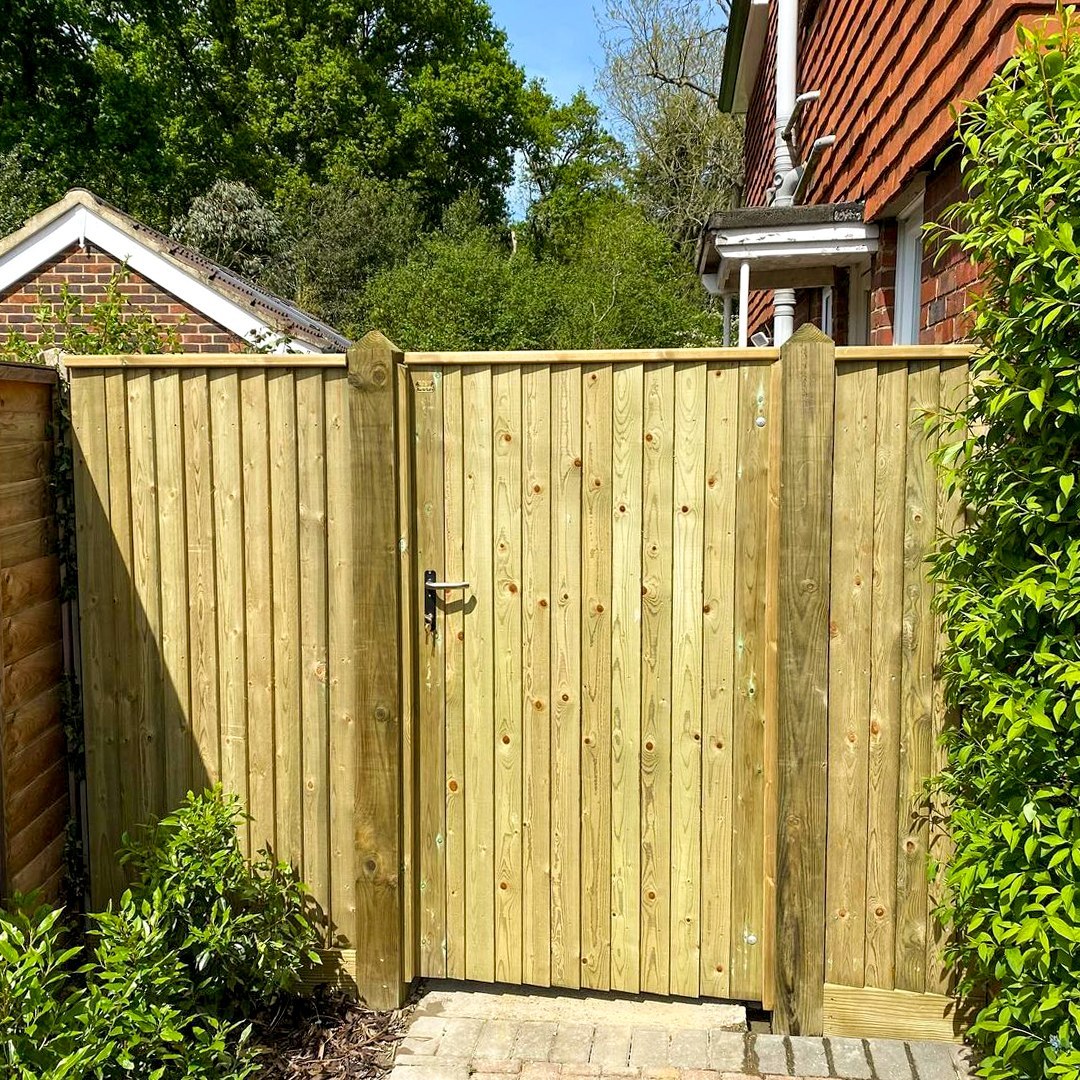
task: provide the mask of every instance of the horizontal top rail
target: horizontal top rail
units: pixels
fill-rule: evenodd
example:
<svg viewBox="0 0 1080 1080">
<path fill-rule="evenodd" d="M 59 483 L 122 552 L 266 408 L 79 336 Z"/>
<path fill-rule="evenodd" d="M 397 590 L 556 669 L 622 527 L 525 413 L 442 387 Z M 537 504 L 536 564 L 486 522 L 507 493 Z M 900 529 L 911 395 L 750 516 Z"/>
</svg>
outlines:
<svg viewBox="0 0 1080 1080">
<path fill-rule="evenodd" d="M 409 366 L 428 367 L 480 365 L 536 365 L 655 362 L 689 363 L 714 362 L 777 361 L 781 351 L 775 347 L 755 348 L 713 348 L 686 349 L 540 350 L 473 352 L 408 352 L 404 354 L 404 363 Z M 870 360 L 881 362 L 908 360 L 967 360 L 974 354 L 974 347 L 967 345 L 905 345 L 901 346 L 838 346 L 835 351 L 836 363 L 851 363 Z"/>
<path fill-rule="evenodd" d="M 433 352 L 406 352 L 402 360 L 407 366 L 422 367 L 501 365 L 550 365 L 628 363 L 776 362 L 781 352 L 776 348 L 713 348 L 674 349 L 548 350 Z M 176 354 L 62 355 L 62 363 L 71 369 L 172 367 L 181 368 L 343 368 L 347 366 L 345 354 L 182 353 Z M 914 360 L 968 360 L 976 350 L 971 345 L 903 345 L 899 346 L 838 346 L 835 351 L 836 363 L 879 362 Z"/>
<path fill-rule="evenodd" d="M 70 369 L 95 368 L 144 368 L 155 367 L 200 368 L 243 367 L 258 368 L 346 368 L 346 357 L 344 353 L 307 354 L 219 353 L 192 353 L 164 354 L 85 355 L 61 355 L 61 362 Z"/>
<path fill-rule="evenodd" d="M 20 362 L 0 362 L 0 381 L 11 381 L 45 383 L 56 383 L 58 376 L 57 369 L 49 366 Z"/>
</svg>

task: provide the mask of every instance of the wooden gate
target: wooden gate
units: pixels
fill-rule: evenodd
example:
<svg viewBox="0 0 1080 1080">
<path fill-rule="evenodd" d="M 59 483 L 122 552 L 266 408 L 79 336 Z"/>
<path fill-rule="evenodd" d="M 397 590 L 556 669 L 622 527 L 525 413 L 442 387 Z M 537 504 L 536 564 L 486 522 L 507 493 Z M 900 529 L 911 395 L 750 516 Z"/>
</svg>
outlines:
<svg viewBox="0 0 1080 1080">
<path fill-rule="evenodd" d="M 432 626 L 417 621 L 419 932 L 421 974 L 478 980 L 761 1000 L 769 933 L 765 917 L 766 727 L 771 631 L 767 621 L 775 545 L 775 461 L 777 422 L 770 385 L 778 366 L 758 353 L 727 351 L 672 354 L 575 354 L 531 363 L 527 355 L 407 356 L 415 514 L 411 601 L 418 613 L 425 604 L 424 574 L 469 587 L 436 591 Z"/>
</svg>

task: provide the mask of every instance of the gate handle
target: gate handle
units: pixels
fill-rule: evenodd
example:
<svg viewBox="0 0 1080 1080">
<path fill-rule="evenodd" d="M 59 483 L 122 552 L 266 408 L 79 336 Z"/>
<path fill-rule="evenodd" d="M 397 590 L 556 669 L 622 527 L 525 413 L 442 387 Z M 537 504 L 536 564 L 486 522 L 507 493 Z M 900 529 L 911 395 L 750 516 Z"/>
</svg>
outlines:
<svg viewBox="0 0 1080 1080">
<path fill-rule="evenodd" d="M 436 590 L 453 590 L 469 588 L 470 583 L 466 581 L 452 582 L 441 582 L 436 579 L 436 570 L 429 569 L 424 571 L 424 621 L 426 629 L 434 638 L 437 634 L 437 613 Z"/>
</svg>

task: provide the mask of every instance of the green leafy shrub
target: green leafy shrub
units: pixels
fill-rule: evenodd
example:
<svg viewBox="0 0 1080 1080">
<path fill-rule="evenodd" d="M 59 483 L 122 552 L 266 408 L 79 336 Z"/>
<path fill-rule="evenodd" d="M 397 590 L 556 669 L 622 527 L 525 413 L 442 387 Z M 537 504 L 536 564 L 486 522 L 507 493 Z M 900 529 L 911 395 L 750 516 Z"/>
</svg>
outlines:
<svg viewBox="0 0 1080 1080">
<path fill-rule="evenodd" d="M 120 917 L 130 918 L 134 912 L 153 912 L 163 935 L 165 948 L 180 962 L 196 999 L 219 1012 L 246 1015 L 273 1003 L 281 993 L 294 990 L 304 967 L 319 960 L 313 951 L 319 939 L 317 929 L 306 916 L 307 892 L 287 864 L 276 862 L 265 851 L 249 863 L 240 850 L 236 827 L 244 817 L 238 800 L 217 788 L 198 795 L 189 794 L 181 809 L 148 827 L 143 835 L 127 843 L 121 859 L 132 868 L 135 880 L 120 902 Z M 109 917 L 97 916 L 98 931 L 107 937 Z"/>
<path fill-rule="evenodd" d="M 933 562 L 944 626 L 952 644 L 945 661 L 948 691 L 961 719 L 949 737 L 949 760 L 940 783 L 951 802 L 956 853 L 946 874 L 950 892 L 946 910 L 955 931 L 950 957 L 962 975 L 962 991 L 989 985 L 992 995 L 972 1031 L 984 1054 L 979 1071 L 989 1079 L 1080 1077 L 1080 488 L 1076 484 L 1080 453 L 1080 44 L 1071 10 L 1061 12 L 1061 29 L 1020 30 L 1020 52 L 961 118 L 964 176 L 970 195 L 940 231 L 984 268 L 982 294 L 973 302 L 974 336 L 979 345 L 970 404 L 957 422 L 958 440 L 940 456 L 946 481 L 970 505 L 971 529 L 943 546 Z"/>
<path fill-rule="evenodd" d="M 151 826 L 124 854 L 137 877 L 116 908 L 92 915 L 87 944 L 72 944 L 58 910 L 26 910 L 25 904 L 0 914 L 0 1076 L 18 1080 L 246 1080 L 258 1071 L 247 1018 L 294 986 L 302 967 L 311 959 L 317 932 L 303 914 L 307 894 L 288 869 L 262 854 L 250 865 L 240 854 L 235 827 L 241 817 L 237 800 L 217 790 L 188 798 L 176 812 Z"/>
</svg>

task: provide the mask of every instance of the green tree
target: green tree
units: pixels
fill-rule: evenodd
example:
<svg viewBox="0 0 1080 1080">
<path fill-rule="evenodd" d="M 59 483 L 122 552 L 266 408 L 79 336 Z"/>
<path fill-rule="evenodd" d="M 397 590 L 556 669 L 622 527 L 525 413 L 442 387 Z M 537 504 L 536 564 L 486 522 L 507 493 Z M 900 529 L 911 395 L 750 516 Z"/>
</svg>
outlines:
<svg viewBox="0 0 1080 1080">
<path fill-rule="evenodd" d="M 675 347 L 716 343 L 720 333 L 719 320 L 703 305 L 699 283 L 663 233 L 625 196 L 611 195 L 604 210 L 589 220 L 579 235 L 571 258 L 541 258 L 523 244 L 515 252 L 503 233 L 483 224 L 475 207 L 456 206 L 443 229 L 423 239 L 404 263 L 382 273 L 372 281 L 368 296 L 371 323 L 407 349 L 499 349 Z"/>
<path fill-rule="evenodd" d="M 742 178 L 742 127 L 740 119 L 719 112 L 718 103 L 729 4 L 722 0 L 607 0 L 599 19 L 606 59 L 598 81 L 605 99 L 626 135 L 633 157 L 632 190 L 653 219 L 689 254 L 711 212 L 731 205 Z"/>
<path fill-rule="evenodd" d="M 336 166 L 413 184 L 434 219 L 463 191 L 477 190 L 491 221 L 500 215 L 516 148 L 522 144 L 528 120 L 525 80 L 483 0 L 396 0 L 383 4 L 342 4 L 334 0 L 291 0 L 271 5 L 262 0 L 123 0 L 107 5 L 37 1 L 0 66 L 0 89 L 22 88 L 0 112 L 0 152 L 38 142 L 45 132 L 57 188 L 81 182 L 151 223 L 165 228 L 219 178 L 247 182 L 266 199 L 301 179 L 324 183 Z"/>
<path fill-rule="evenodd" d="M 974 337 L 980 347 L 972 368 L 971 399 L 942 458 L 946 483 L 968 503 L 971 528 L 941 549 L 934 561 L 943 625 L 951 644 L 946 657 L 947 690 L 960 720 L 948 736 L 949 760 L 940 782 L 952 806 L 951 829 L 957 851 L 946 871 L 950 893 L 946 909 L 955 934 L 950 956 L 962 976 L 962 992 L 991 985 L 993 995 L 972 1029 L 984 1053 L 979 1073 L 994 1080 L 1080 1077 L 1080 603 L 1080 308 L 1080 253 L 1077 208 L 1080 204 L 1080 39 L 1071 9 L 1061 11 L 1062 31 L 1020 29 L 1020 52 L 961 118 L 964 177 L 969 195 L 940 232 L 984 268 L 981 291 L 974 301 Z"/>
</svg>

